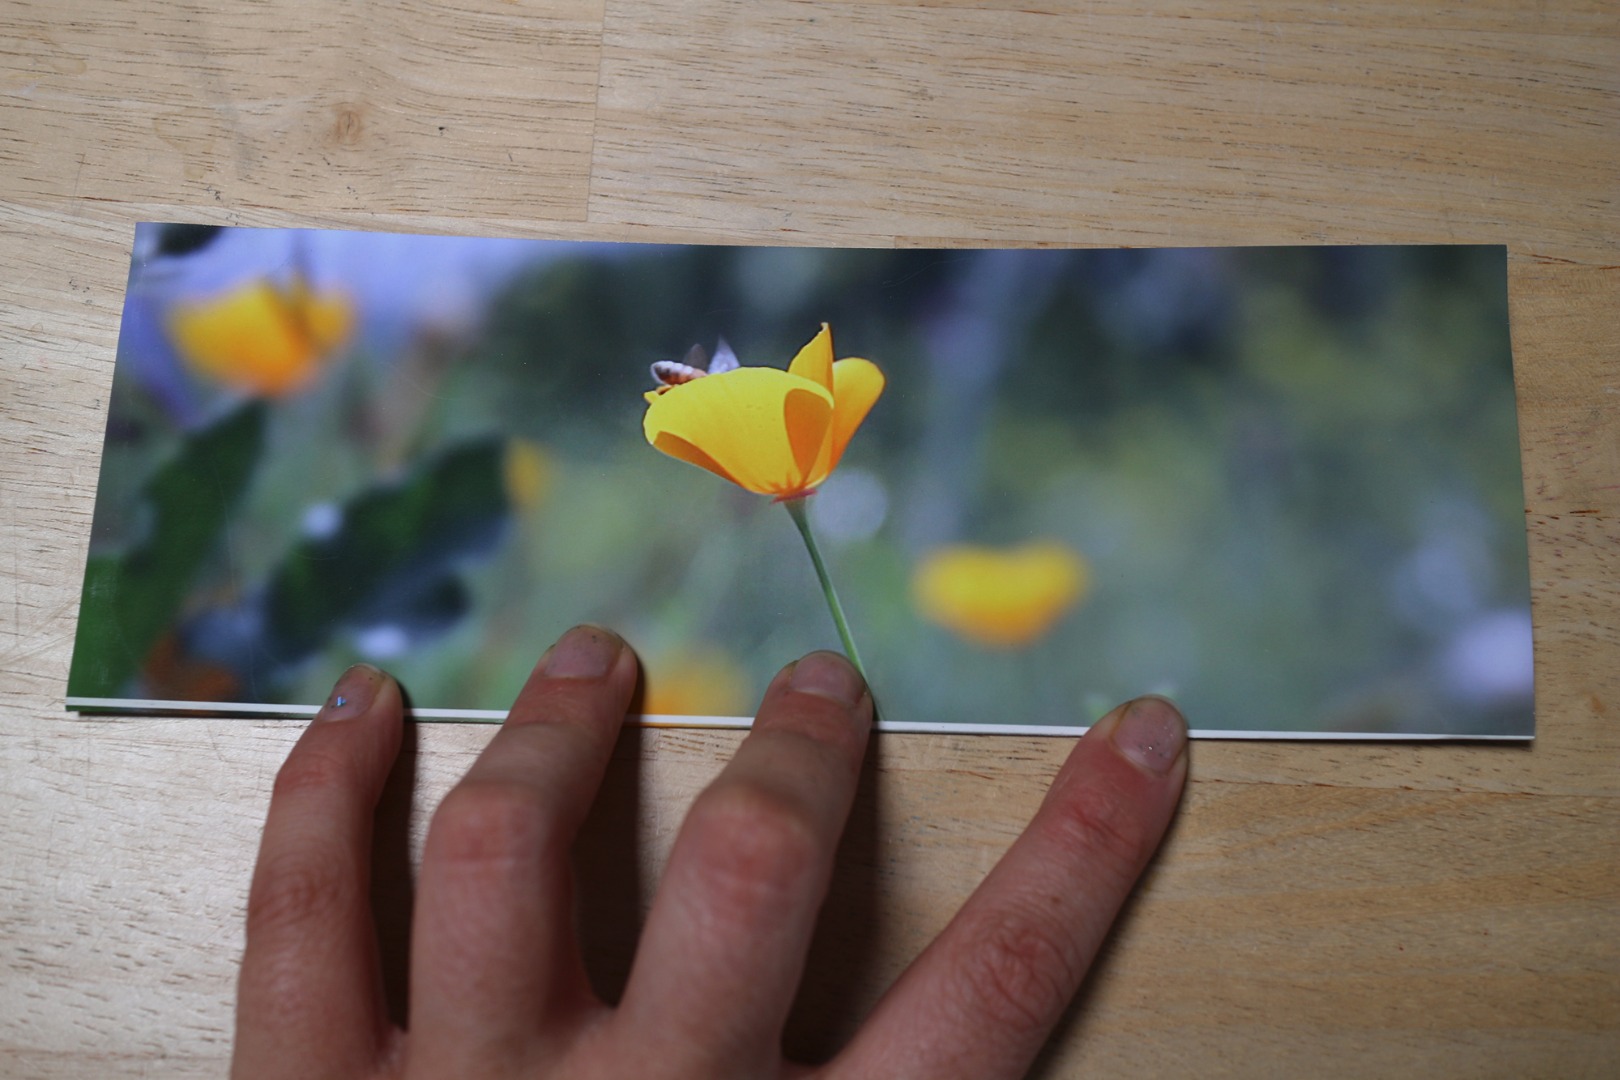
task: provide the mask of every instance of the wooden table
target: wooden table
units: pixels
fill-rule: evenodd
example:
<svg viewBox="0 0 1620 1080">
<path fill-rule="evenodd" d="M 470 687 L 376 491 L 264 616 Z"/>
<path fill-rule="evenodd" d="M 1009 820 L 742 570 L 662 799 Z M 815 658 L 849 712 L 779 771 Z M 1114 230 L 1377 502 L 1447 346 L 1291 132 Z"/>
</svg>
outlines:
<svg viewBox="0 0 1620 1080">
<path fill-rule="evenodd" d="M 270 781 L 298 725 L 235 720 L 78 718 L 62 710 L 133 222 L 145 219 L 560 237 L 878 245 L 1506 242 L 1534 583 L 1539 729 L 1534 747 L 1199 744 L 1181 818 L 1039 1075 L 1611 1075 L 1620 1054 L 1620 174 L 1620 17 L 1610 2 L 1269 4 L 1221 0 L 890 3 L 460 0 L 341 5 L 312 0 L 5 0 L 0 5 L 0 993 L 0 1074 L 44 1077 L 219 1076 L 227 1056 L 244 893 Z M 1021 827 L 1067 748 L 1067 740 L 885 736 L 875 747 L 790 1045 L 824 1052 L 949 915 Z M 626 737 L 584 847 L 593 962 L 608 981 L 624 968 L 636 919 L 685 804 L 735 747 L 736 734 L 652 731 Z M 409 856 L 429 810 L 490 736 L 485 728 L 423 725 L 388 803 L 380 864 L 387 935 L 402 930 Z"/>
</svg>

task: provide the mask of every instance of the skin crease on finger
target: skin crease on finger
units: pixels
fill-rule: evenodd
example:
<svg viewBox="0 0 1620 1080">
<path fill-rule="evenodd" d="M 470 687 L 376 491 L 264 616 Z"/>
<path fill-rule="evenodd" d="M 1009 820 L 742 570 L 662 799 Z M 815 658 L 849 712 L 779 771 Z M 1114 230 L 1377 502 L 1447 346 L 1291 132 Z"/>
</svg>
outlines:
<svg viewBox="0 0 1620 1080">
<path fill-rule="evenodd" d="M 759 1077 L 1012 1078 L 1023 1074 L 1082 981 L 1108 928 L 1158 845 L 1178 802 L 1187 772 L 1186 723 L 1168 701 L 1145 697 L 1113 711 L 1077 742 L 1036 816 L 937 939 L 913 961 L 840 1054 L 816 1070 L 783 1062 L 779 1047 L 853 795 L 872 722 L 871 698 L 853 668 L 838 654 L 816 653 L 782 670 L 767 690 L 757 720 L 732 761 L 698 799 L 676 839 L 619 1007 L 610 1009 L 591 992 L 575 936 L 569 847 L 595 796 L 638 675 L 633 652 L 609 630 L 578 626 L 543 656 L 501 730 L 434 816 L 413 911 L 409 1034 L 388 1024 L 369 897 L 372 815 L 400 744 L 403 705 L 395 681 L 372 668 L 351 668 L 290 754 L 274 788 L 250 898 L 232 1074 L 240 1080 L 288 1077 Z"/>
</svg>

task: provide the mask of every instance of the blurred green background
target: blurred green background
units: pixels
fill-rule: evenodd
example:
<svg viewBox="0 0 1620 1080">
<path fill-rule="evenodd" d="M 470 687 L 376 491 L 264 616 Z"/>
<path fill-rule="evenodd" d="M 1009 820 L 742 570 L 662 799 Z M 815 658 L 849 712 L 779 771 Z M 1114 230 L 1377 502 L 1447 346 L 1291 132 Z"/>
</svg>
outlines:
<svg viewBox="0 0 1620 1080">
<path fill-rule="evenodd" d="M 863 355 L 884 370 L 889 386 L 810 510 L 887 722 L 1084 725 L 1118 701 L 1150 690 L 1174 694 L 1198 730 L 1527 736 L 1532 727 L 1529 592 L 1502 248 L 1474 247 L 970 251 L 638 246 L 146 225 L 136 236 L 70 696 L 318 704 L 345 665 L 364 658 L 396 672 L 419 708 L 505 710 L 539 653 L 569 625 L 593 620 L 624 632 L 647 665 L 649 711 L 745 716 L 783 663 L 838 641 L 801 541 L 783 508 L 652 450 L 640 432 L 650 364 L 726 338 L 745 365 L 782 366 L 827 321 L 839 356 Z M 1071 554 L 1084 582 L 1019 641 L 992 643 L 931 613 L 916 576 L 940 550 L 966 544 L 995 558 L 1034 541 Z M 289 364 L 297 385 L 272 389 L 226 364 Z M 317 311 L 344 316 L 341 334 L 318 333 Z M 995 586 L 972 603 L 1024 602 Z"/>
</svg>

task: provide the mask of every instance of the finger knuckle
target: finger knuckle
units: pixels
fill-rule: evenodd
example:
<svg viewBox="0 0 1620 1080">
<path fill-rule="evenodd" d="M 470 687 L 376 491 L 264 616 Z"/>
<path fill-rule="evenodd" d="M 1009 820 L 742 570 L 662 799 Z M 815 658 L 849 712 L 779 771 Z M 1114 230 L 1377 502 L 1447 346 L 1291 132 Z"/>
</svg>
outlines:
<svg viewBox="0 0 1620 1080">
<path fill-rule="evenodd" d="M 1051 919 L 1024 912 L 1002 912 L 971 925 L 972 947 L 965 952 L 959 973 L 960 997 L 969 1015 L 983 1017 L 1013 1033 L 1031 1034 L 1045 1031 L 1058 1018 L 1079 983 L 1079 974 L 1062 930 Z"/>
<path fill-rule="evenodd" d="M 1141 822 L 1127 801 L 1104 789 L 1089 787 L 1070 792 L 1050 808 L 1050 825 L 1055 839 L 1064 851 L 1073 853 L 1077 861 L 1083 861 L 1091 874 L 1104 875 L 1118 883 L 1127 884 L 1133 880 L 1150 853 L 1149 842 Z"/>
<path fill-rule="evenodd" d="M 335 858 L 308 851 L 286 856 L 262 865 L 249 894 L 246 919 L 247 933 L 250 938 L 302 931 L 345 909 L 355 901 L 356 881 Z"/>
<path fill-rule="evenodd" d="M 354 770 L 350 762 L 329 752 L 306 746 L 299 748 L 289 756 L 278 771 L 272 789 L 272 798 L 283 798 L 305 792 L 338 789 L 353 783 Z"/>
<path fill-rule="evenodd" d="M 756 732 L 766 732 L 770 737 L 800 740 L 805 750 L 826 758 L 852 773 L 858 772 L 867 740 L 866 730 L 851 722 L 848 707 L 818 696 L 800 695 L 790 718 L 774 718 L 770 724 L 756 727 Z"/>
<path fill-rule="evenodd" d="M 823 857 L 823 842 L 810 811 L 782 792 L 754 783 L 732 783 L 709 790 L 692 809 L 692 828 L 699 862 L 713 897 L 732 908 L 742 908 L 771 903 L 802 888 Z"/>
<path fill-rule="evenodd" d="M 536 786 L 517 781 L 464 781 L 446 795 L 434 817 L 431 829 L 436 856 L 450 863 L 505 863 L 532 857 L 549 846 L 554 832 L 550 802 Z"/>
</svg>

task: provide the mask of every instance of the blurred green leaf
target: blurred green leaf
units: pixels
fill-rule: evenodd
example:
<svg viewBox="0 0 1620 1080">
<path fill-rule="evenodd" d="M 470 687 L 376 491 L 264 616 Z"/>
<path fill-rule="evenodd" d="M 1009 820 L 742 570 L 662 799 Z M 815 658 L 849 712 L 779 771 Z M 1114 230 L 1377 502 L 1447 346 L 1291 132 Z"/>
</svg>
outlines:
<svg viewBox="0 0 1620 1080">
<path fill-rule="evenodd" d="M 505 442 L 490 438 L 459 446 L 426 463 L 401 483 L 370 488 L 349 501 L 342 510 L 340 523 L 329 535 L 300 541 L 271 575 L 266 606 L 270 646 L 278 663 L 293 663 L 319 650 L 339 627 L 397 623 L 407 629 L 427 611 L 450 611 L 449 598 L 463 595 L 452 576 L 457 563 L 492 548 L 510 511 L 504 482 Z"/>
<path fill-rule="evenodd" d="M 92 554 L 88 561 L 81 606 L 82 620 L 69 679 L 69 696 L 104 697 L 119 696 L 175 616 L 198 570 L 213 552 L 223 528 L 251 479 L 264 447 L 265 407 L 256 401 L 238 409 L 214 425 L 190 435 L 173 458 L 152 476 L 141 492 L 151 526 L 135 547 L 118 554 Z"/>
</svg>

